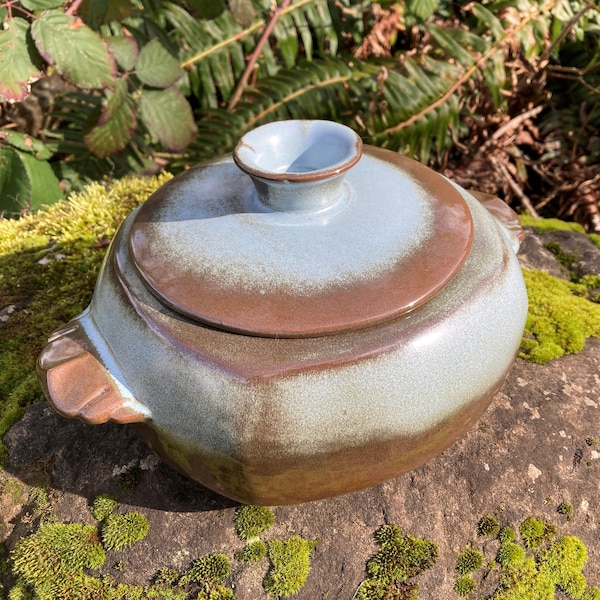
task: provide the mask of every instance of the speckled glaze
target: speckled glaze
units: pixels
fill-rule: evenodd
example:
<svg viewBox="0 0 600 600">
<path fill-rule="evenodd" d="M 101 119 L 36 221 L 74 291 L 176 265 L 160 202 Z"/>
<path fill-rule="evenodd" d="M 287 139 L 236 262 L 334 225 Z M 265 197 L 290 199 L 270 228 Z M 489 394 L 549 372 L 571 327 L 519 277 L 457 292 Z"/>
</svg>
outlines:
<svg viewBox="0 0 600 600">
<path fill-rule="evenodd" d="M 351 131 L 333 123 L 292 121 L 263 126 L 243 138 L 234 155 L 194 168 L 172 180 L 126 219 L 112 243 L 88 310 L 52 335 L 38 362 L 39 377 L 49 400 L 60 413 L 92 423 L 130 423 L 167 463 L 208 487 L 240 502 L 271 505 L 304 502 L 368 487 L 420 465 L 462 436 L 483 412 L 512 364 L 527 314 L 526 291 L 516 255 L 520 231 L 515 214 L 497 199 L 472 195 L 414 161 L 384 150 L 365 147 Z"/>
</svg>

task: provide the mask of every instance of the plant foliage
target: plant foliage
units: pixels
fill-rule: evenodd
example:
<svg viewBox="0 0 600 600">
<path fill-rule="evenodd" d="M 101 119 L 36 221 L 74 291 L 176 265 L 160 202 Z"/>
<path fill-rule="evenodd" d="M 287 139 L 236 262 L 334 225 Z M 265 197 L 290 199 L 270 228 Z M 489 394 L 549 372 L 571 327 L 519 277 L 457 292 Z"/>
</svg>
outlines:
<svg viewBox="0 0 600 600">
<path fill-rule="evenodd" d="M 557 537 L 557 527 L 539 517 L 532 516 L 525 519 L 518 528 L 520 540 L 513 528 L 506 526 L 496 532 L 498 546 L 493 560 L 484 564 L 485 553 L 490 547 L 487 541 L 482 541 L 483 553 L 471 548 L 462 551 L 457 560 L 457 578 L 453 589 L 461 597 L 480 597 L 484 587 L 488 588 L 485 597 L 494 600 L 527 600 L 534 598 L 554 600 L 557 596 L 585 600 L 599 600 L 600 589 L 589 585 L 582 571 L 587 560 L 587 549 L 579 538 L 572 536 Z M 495 590 L 489 590 L 489 581 L 495 581 Z"/>
<path fill-rule="evenodd" d="M 403 534 L 399 527 L 395 525 L 385 525 L 376 531 L 375 538 L 380 547 L 378 551 L 367 563 L 367 572 L 368 576 L 360 585 L 356 595 L 357 600 L 375 600 L 381 598 L 417 598 L 418 584 L 413 582 L 413 578 L 434 566 L 438 556 L 438 547 L 434 542 Z"/>
<path fill-rule="evenodd" d="M 4 28 L 0 33 L 0 101 L 4 101 L 0 129 L 1 159 L 8 167 L 1 183 L 0 209 L 12 213 L 53 201 L 63 193 L 92 179 L 163 168 L 177 169 L 231 150 L 241 135 L 261 123 L 282 118 L 321 118 L 339 121 L 356 129 L 367 142 L 403 152 L 443 166 L 457 149 L 502 175 L 508 196 L 518 183 L 527 188 L 526 171 L 533 168 L 521 145 L 509 141 L 499 157 L 483 150 L 500 147 L 501 135 L 491 141 L 486 131 L 503 123 L 540 104 L 539 124 L 554 140 L 552 148 L 537 148 L 545 176 L 570 152 L 570 166 L 581 155 L 598 160 L 600 146 L 595 135 L 600 121 L 598 82 L 600 12 L 591 3 L 541 0 L 495 0 L 464 5 L 443 0 L 378 5 L 369 0 L 281 0 L 275 7 L 265 0 L 147 0 L 119 2 L 3 0 L 0 5 Z M 588 185 L 577 188 L 578 209 L 591 223 L 594 210 L 595 170 L 580 162 Z M 43 144 L 46 154 L 20 147 L 8 136 L 16 130 Z M 43 112 L 34 125 L 20 122 L 20 113 L 31 105 Z M 51 74 L 62 84 L 42 102 L 41 87 Z M 576 176 L 560 168 L 565 186 Z M 546 94 L 552 86 L 561 93 Z M 480 155 L 473 143 L 484 147 Z M 556 195 L 543 200 L 551 204 Z"/>
<path fill-rule="evenodd" d="M 106 556 L 94 526 L 79 524 L 44 524 L 32 535 L 21 540 L 14 549 L 11 555 L 14 572 L 28 584 L 33 585 L 68 576 L 84 568 L 97 568 L 105 562 Z"/>
<path fill-rule="evenodd" d="M 310 560 L 311 554 L 319 542 L 318 540 L 308 541 L 296 535 L 294 535 L 285 540 L 271 540 L 268 545 L 268 555 L 271 563 L 271 567 L 264 580 L 263 585 L 267 594 L 276 598 L 287 597 L 297 593 L 304 585 L 311 569 Z"/>
<path fill-rule="evenodd" d="M 263 506 L 253 505 L 241 505 L 235 510 L 234 520 L 236 531 L 241 539 L 254 541 L 263 533 L 272 527 L 275 521 L 275 514 L 268 508 Z"/>
<path fill-rule="evenodd" d="M 102 541 L 105 548 L 117 550 L 127 548 L 141 540 L 148 534 L 149 528 L 148 520 L 146 516 L 137 512 L 131 512 L 124 514 L 110 514 L 105 518 L 102 529 Z"/>
</svg>

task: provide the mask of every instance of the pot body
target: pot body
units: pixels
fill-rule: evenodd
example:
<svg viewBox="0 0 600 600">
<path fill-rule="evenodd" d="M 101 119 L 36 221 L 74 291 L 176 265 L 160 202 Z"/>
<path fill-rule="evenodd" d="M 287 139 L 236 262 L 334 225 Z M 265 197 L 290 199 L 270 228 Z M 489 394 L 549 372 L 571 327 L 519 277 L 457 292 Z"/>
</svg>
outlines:
<svg viewBox="0 0 600 600">
<path fill-rule="evenodd" d="M 123 223 L 109 251 L 89 308 L 81 316 L 54 334 L 38 362 L 39 376 L 50 402 L 62 413 L 94 424 L 110 420 L 133 424 L 140 436 L 171 466 L 216 492 L 245 503 L 271 505 L 296 503 L 342 494 L 377 484 L 418 466 L 448 447 L 475 423 L 501 385 L 518 349 L 527 311 L 527 297 L 521 271 L 506 229 L 469 193 L 457 187 L 471 213 L 474 234 L 468 255 L 452 279 L 433 298 L 401 316 L 361 328 L 317 337 L 284 338 L 243 335 L 202 324 L 166 306 L 149 290 L 131 261 L 129 239 L 135 212 Z M 229 157 L 183 176 L 204 178 L 212 168 L 234 180 L 240 175 Z"/>
</svg>

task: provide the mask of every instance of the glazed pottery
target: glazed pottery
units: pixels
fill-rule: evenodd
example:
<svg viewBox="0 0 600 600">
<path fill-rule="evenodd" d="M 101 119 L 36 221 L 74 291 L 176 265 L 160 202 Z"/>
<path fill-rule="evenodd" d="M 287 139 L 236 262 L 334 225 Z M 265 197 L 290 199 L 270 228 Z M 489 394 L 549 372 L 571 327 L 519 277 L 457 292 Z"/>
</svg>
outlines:
<svg viewBox="0 0 600 600">
<path fill-rule="evenodd" d="M 307 501 L 369 487 L 422 464 L 462 436 L 483 412 L 511 366 L 521 338 L 527 310 L 526 290 L 515 252 L 520 231 L 517 218 L 499 199 L 478 198 L 417 162 L 383 149 L 362 146 L 360 138 L 345 126 L 325 121 L 288 121 L 261 126 L 242 138 L 233 155 L 191 169 L 171 180 L 125 220 L 109 250 L 90 305 L 83 314 L 53 334 L 38 361 L 39 378 L 50 402 L 61 414 L 95 424 L 111 421 L 130 424 L 167 463 L 216 492 L 245 503 L 274 505 Z"/>
</svg>

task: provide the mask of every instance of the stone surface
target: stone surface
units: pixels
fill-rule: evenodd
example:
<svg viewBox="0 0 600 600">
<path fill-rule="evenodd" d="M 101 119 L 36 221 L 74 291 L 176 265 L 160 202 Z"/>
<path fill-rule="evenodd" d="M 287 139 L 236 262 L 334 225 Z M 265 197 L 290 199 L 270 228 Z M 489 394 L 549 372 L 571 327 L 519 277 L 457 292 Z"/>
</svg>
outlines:
<svg viewBox="0 0 600 600">
<path fill-rule="evenodd" d="M 554 276 L 564 279 L 570 279 L 569 272 L 566 268 L 558 263 L 554 255 L 545 246 L 550 243 L 558 244 L 564 253 L 572 256 L 574 260 L 570 268 L 576 271 L 578 275 L 600 275 L 600 251 L 588 237 L 572 231 L 554 231 L 543 233 L 536 233 L 532 228 L 527 228 L 527 234 L 521 246 L 519 254 L 521 264 L 526 268 L 533 268 L 545 271 Z"/>
<path fill-rule="evenodd" d="M 452 588 L 456 579 L 455 562 L 459 551 L 470 543 L 485 550 L 487 559 L 494 558 L 495 542 L 477 539 L 477 522 L 485 513 L 495 513 L 501 523 L 517 528 L 524 519 L 534 514 L 557 524 L 561 535 L 578 535 L 587 546 L 589 557 L 584 573 L 591 585 L 600 585 L 600 476 L 600 339 L 590 339 L 581 354 L 567 356 L 542 366 L 517 360 L 504 385 L 481 420 L 464 438 L 424 466 L 379 486 L 337 498 L 300 505 L 275 508 L 276 523 L 263 539 L 283 538 L 296 533 L 308 539 L 320 538 L 312 560 L 312 570 L 304 588 L 295 597 L 299 600 L 352 599 L 365 574 L 365 564 L 377 549 L 372 533 L 383 524 L 393 523 L 409 534 L 434 540 L 439 546 L 438 564 L 418 578 L 421 599 L 458 599 Z M 165 564 L 183 570 L 193 559 L 211 552 L 224 552 L 230 557 L 244 546 L 234 531 L 233 518 L 235 504 L 180 476 L 160 462 L 125 425 L 90 426 L 57 416 L 45 402 L 31 407 L 4 438 L 9 448 L 9 473 L 29 485 L 52 484 L 55 510 L 61 520 L 94 522 L 87 507 L 101 493 L 119 493 L 120 510 L 138 510 L 149 516 L 150 535 L 133 547 L 117 554 L 123 569 L 115 572 L 109 559 L 105 568 L 121 581 L 144 584 Z M 261 587 L 268 561 L 248 566 L 233 560 L 234 571 L 230 581 L 239 600 L 259 600 L 267 597 Z M 524 247 L 523 264 L 549 270 L 558 268 L 542 251 L 545 242 Z M 17 526 L 19 514 L 3 515 L 7 547 L 12 548 L 23 531 Z M 559 502 L 570 502 L 574 509 L 572 522 L 555 512 Z M 585 264 L 595 264 L 593 255 Z"/>
</svg>

